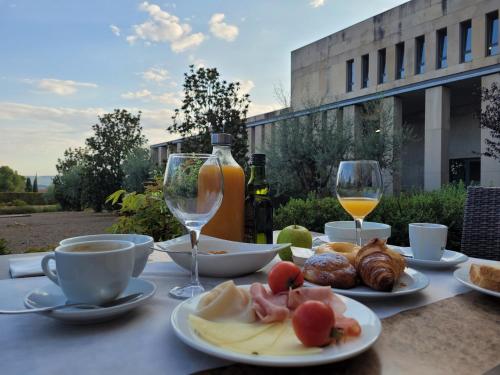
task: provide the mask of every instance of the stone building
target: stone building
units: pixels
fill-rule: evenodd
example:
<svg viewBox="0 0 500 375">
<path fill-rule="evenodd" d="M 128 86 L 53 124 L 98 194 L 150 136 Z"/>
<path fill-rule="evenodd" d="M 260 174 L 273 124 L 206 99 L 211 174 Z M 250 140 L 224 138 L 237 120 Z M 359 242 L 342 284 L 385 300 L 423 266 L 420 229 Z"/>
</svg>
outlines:
<svg viewBox="0 0 500 375">
<path fill-rule="evenodd" d="M 264 142 L 271 133 L 271 128 L 282 121 L 294 118 L 300 119 L 321 114 L 349 120 L 356 127 L 360 120 L 360 105 L 376 98 L 391 106 L 391 126 L 395 129 L 405 126 L 412 126 L 417 139 L 404 145 L 398 189 L 419 188 L 431 190 L 451 181 L 461 179 L 469 183 L 478 182 L 486 186 L 500 186 L 500 162 L 481 155 L 485 148 L 484 138 L 489 137 L 489 131 L 480 128 L 478 120 L 474 115 L 481 107 L 479 89 L 500 81 L 499 18 L 500 0 L 413 0 L 307 45 L 291 52 L 291 108 L 248 118 L 248 129 L 251 152 L 263 151 Z M 312 102 L 319 104 L 314 107 L 303 104 Z"/>
</svg>

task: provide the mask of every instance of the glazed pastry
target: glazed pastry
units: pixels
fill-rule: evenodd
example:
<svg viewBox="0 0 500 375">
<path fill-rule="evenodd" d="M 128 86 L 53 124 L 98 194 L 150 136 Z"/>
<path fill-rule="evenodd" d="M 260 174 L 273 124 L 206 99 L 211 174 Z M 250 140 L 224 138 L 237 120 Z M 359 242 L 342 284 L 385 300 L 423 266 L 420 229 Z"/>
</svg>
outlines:
<svg viewBox="0 0 500 375">
<path fill-rule="evenodd" d="M 325 253 L 310 257 L 304 264 L 303 273 L 305 279 L 315 284 L 322 285 L 328 285 L 335 288 L 346 289 L 354 287 L 357 283 L 357 274 L 355 269 L 345 256 L 337 253 Z"/>
<path fill-rule="evenodd" d="M 357 253 L 359 251 L 360 247 L 352 243 L 344 242 L 329 242 L 331 243 L 326 243 L 319 246 L 316 250 L 316 254 L 331 253 L 335 254 L 336 253 L 340 254 L 346 257 L 350 263 L 354 266 Z"/>
<path fill-rule="evenodd" d="M 374 239 L 361 248 L 358 252 L 355 261 L 355 266 L 359 276 L 364 284 L 375 290 L 382 291 L 392 291 L 397 282 L 403 273 L 406 265 L 404 257 L 388 248 L 382 240 Z"/>
</svg>

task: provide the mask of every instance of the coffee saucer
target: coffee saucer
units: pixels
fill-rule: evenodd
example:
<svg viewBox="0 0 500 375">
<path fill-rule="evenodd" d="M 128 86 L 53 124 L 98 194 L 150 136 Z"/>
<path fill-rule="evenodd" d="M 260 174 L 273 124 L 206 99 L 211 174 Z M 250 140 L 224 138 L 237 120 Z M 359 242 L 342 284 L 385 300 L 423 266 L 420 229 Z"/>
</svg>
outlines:
<svg viewBox="0 0 500 375">
<path fill-rule="evenodd" d="M 387 245 L 392 249 L 398 252 L 404 256 L 406 261 L 407 265 L 414 267 L 420 268 L 439 269 L 451 268 L 467 261 L 468 259 L 467 255 L 462 253 L 450 250 L 444 250 L 442 258 L 439 260 L 427 260 L 417 259 L 413 258 L 413 253 L 411 247 L 402 247 L 391 245 Z"/>
<path fill-rule="evenodd" d="M 89 324 L 101 322 L 113 319 L 147 302 L 156 293 L 156 285 L 149 281 L 137 278 L 132 278 L 124 292 L 119 297 L 142 292 L 141 296 L 131 301 L 115 306 L 104 308 L 86 309 L 71 307 L 63 309 L 39 313 L 49 317 L 66 322 L 76 324 Z M 40 308 L 58 305 L 66 303 L 66 298 L 62 291 L 57 285 L 51 283 L 36 289 L 28 293 L 24 299 L 24 303 L 27 308 Z"/>
</svg>

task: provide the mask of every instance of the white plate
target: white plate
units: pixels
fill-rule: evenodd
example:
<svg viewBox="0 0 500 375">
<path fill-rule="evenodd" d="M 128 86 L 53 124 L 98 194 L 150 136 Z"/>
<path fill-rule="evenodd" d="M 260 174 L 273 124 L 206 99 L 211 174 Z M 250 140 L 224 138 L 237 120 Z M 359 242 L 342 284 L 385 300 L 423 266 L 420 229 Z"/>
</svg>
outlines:
<svg viewBox="0 0 500 375">
<path fill-rule="evenodd" d="M 204 252 L 216 250 L 228 251 L 226 254 L 210 254 L 206 255 L 202 254 L 198 254 L 198 268 L 200 276 L 219 277 L 235 277 L 256 272 L 270 262 L 280 250 L 291 244 L 276 244 L 262 245 L 236 242 L 224 240 L 202 235 L 199 242 L 199 250 Z M 167 252 L 174 262 L 187 270 L 191 270 L 191 244 L 189 234 L 181 237 L 157 244 L 161 246 L 158 250 Z"/>
<path fill-rule="evenodd" d="M 49 317 L 67 322 L 78 324 L 88 324 L 106 321 L 117 317 L 147 302 L 156 293 L 156 287 L 152 282 L 142 279 L 132 278 L 124 292 L 118 297 L 136 293 L 144 293 L 140 297 L 131 301 L 115 306 L 104 308 L 89 309 L 69 308 L 47 312 L 39 313 Z M 56 285 L 52 283 L 43 287 L 35 289 L 27 294 L 23 302 L 27 308 L 39 308 L 53 306 L 66 303 L 66 298 L 60 288 Z"/>
<path fill-rule="evenodd" d="M 349 289 L 342 289 L 332 288 L 333 291 L 339 294 L 356 298 L 368 298 L 372 299 L 397 297 L 400 296 L 415 293 L 426 288 L 429 284 L 429 280 L 427 276 L 416 270 L 406 267 L 404 273 L 399 280 L 397 286 L 390 292 L 376 291 L 366 286 L 362 285 Z M 311 286 L 316 286 L 312 282 L 305 281 L 304 285 Z"/>
<path fill-rule="evenodd" d="M 500 292 L 498 292 L 484 288 L 481 287 L 471 282 L 469 275 L 470 267 L 471 266 L 467 265 L 461 267 L 455 271 L 453 275 L 458 281 L 467 286 L 483 293 L 491 295 L 500 298 Z M 498 262 L 495 263 L 498 264 Z"/>
<path fill-rule="evenodd" d="M 464 253 L 457 252 L 450 250 L 444 250 L 443 257 L 439 260 L 429 260 L 413 259 L 413 253 L 411 247 L 402 247 L 389 245 L 387 246 L 405 256 L 406 262 L 409 266 L 417 267 L 437 269 L 441 269 L 454 267 L 459 264 L 466 262 L 468 258 Z"/>
<path fill-rule="evenodd" d="M 375 343 L 381 332 L 381 322 L 374 312 L 364 305 L 347 297 L 339 296 L 347 306 L 345 315 L 356 319 L 362 327 L 362 332 L 361 336 L 339 345 L 334 345 L 324 348 L 322 352 L 310 355 L 288 356 L 246 355 L 221 348 L 202 339 L 193 332 L 188 322 L 188 316 L 194 312 L 201 296 L 197 296 L 178 305 L 173 311 L 171 317 L 171 323 L 175 333 L 186 344 L 198 350 L 213 356 L 236 362 L 265 366 L 283 366 L 288 367 L 317 365 L 336 362 L 355 356 L 366 350 Z M 242 286 L 248 288 L 250 286 Z"/>
</svg>

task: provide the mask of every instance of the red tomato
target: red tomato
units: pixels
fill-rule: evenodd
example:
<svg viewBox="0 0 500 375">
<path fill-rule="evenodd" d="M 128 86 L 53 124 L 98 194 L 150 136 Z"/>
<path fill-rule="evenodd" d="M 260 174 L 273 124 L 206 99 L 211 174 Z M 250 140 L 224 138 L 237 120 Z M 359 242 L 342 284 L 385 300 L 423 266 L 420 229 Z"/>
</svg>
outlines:
<svg viewBox="0 0 500 375">
<path fill-rule="evenodd" d="M 293 327 L 296 335 L 303 344 L 308 347 L 320 347 L 330 344 L 332 340 L 331 333 L 335 323 L 335 317 L 333 311 L 330 306 L 320 301 L 306 301 L 296 309 L 292 318 Z"/>
<path fill-rule="evenodd" d="M 268 275 L 268 283 L 271 289 L 274 294 L 285 291 L 287 291 L 291 288 L 294 289 L 303 285 L 304 279 L 300 268 L 293 263 L 288 261 L 282 261 L 273 266 Z"/>
</svg>

